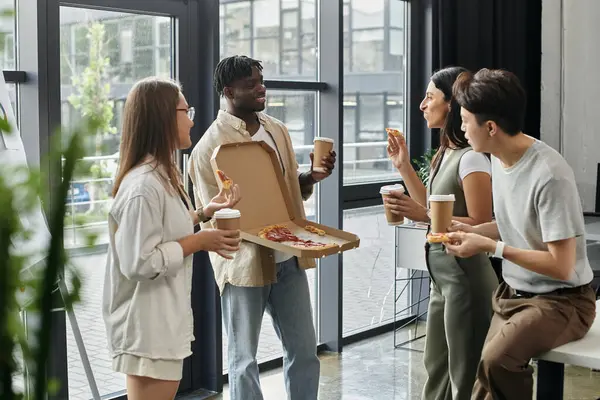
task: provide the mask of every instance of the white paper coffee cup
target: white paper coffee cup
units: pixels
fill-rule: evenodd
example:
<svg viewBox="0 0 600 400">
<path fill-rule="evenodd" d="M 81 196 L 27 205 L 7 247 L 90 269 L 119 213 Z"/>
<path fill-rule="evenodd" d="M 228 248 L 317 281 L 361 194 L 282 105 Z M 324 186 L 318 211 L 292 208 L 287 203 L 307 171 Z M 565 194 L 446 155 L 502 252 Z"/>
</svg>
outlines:
<svg viewBox="0 0 600 400">
<path fill-rule="evenodd" d="M 216 222 L 217 229 L 222 230 L 240 230 L 240 223 L 241 213 L 239 210 L 226 208 L 216 211 L 213 216 Z M 236 252 L 230 252 L 228 251 L 224 254 L 234 257 Z"/>
<path fill-rule="evenodd" d="M 333 149 L 334 144 L 334 140 L 329 138 L 323 137 L 316 137 L 314 140 L 314 152 L 313 171 L 322 172 L 326 172 L 326 168 L 322 164 L 322 158 L 328 156 Z"/>
<path fill-rule="evenodd" d="M 452 223 L 454 202 L 455 202 L 455 198 L 454 194 L 449 194 L 447 195 L 430 195 L 429 200 L 429 205 L 431 213 L 431 233 L 445 233 Z"/>
<path fill-rule="evenodd" d="M 392 213 L 384 204 L 386 219 L 389 225 L 393 226 L 400 225 L 404 223 L 404 215 L 399 215 Z M 380 193 L 383 199 L 390 197 L 390 193 L 393 191 L 399 191 L 403 193 L 405 192 L 404 186 L 400 184 L 396 184 L 394 185 L 387 185 L 380 188 Z"/>
</svg>

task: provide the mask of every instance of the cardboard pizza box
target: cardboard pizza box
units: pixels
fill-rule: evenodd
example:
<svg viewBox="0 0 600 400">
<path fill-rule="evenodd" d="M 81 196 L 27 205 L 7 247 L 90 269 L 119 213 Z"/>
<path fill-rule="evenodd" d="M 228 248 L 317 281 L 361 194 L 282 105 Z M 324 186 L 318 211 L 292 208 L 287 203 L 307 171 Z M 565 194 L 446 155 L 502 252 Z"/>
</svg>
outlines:
<svg viewBox="0 0 600 400">
<path fill-rule="evenodd" d="M 223 186 L 216 171 L 221 170 L 240 187 L 242 198 L 236 207 L 241 213 L 241 235 L 244 240 L 299 257 L 319 258 L 357 248 L 360 241 L 356 235 L 305 220 L 294 214 L 291 199 L 278 158 L 274 150 L 264 142 L 242 142 L 221 145 L 215 149 L 211 159 L 211 163 L 218 185 Z M 296 247 L 286 243 L 280 243 L 259 237 L 259 231 L 272 225 L 283 225 L 299 238 L 333 246 L 325 248 Z M 325 231 L 325 237 L 309 232 L 304 228 L 309 225 Z"/>
</svg>

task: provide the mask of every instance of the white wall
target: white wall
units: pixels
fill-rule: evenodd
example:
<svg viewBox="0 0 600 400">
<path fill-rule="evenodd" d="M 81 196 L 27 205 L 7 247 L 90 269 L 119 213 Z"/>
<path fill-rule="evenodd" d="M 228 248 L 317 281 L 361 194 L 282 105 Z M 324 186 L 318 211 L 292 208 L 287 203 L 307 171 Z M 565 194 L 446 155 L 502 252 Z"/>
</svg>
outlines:
<svg viewBox="0 0 600 400">
<path fill-rule="evenodd" d="M 600 161 L 600 23 L 600 0 L 543 0 L 542 29 L 542 56 L 541 139 L 561 152 L 574 170 L 583 202 L 584 211 L 594 211 L 597 173 L 597 165 Z"/>
</svg>

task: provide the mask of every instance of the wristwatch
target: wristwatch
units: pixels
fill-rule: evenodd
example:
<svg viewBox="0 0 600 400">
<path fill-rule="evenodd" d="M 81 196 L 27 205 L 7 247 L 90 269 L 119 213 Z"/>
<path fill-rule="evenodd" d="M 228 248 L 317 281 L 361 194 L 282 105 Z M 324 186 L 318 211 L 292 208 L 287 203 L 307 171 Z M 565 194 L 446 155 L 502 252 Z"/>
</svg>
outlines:
<svg viewBox="0 0 600 400">
<path fill-rule="evenodd" d="M 207 217 L 204 213 L 204 211 L 203 207 L 199 207 L 195 212 L 198 217 L 198 221 L 202 223 L 205 223 L 211 220 L 211 217 Z"/>
<path fill-rule="evenodd" d="M 503 255 L 505 244 L 505 243 L 501 241 L 497 241 L 496 247 L 494 255 L 495 258 L 503 259 L 504 258 Z"/>
</svg>

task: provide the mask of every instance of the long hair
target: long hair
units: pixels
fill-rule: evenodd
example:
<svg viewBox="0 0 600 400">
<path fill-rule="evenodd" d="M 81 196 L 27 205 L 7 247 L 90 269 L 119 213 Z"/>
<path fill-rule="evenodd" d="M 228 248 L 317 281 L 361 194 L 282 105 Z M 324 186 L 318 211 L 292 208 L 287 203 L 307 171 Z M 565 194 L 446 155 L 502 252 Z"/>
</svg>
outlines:
<svg viewBox="0 0 600 400">
<path fill-rule="evenodd" d="M 177 106 L 181 92 L 180 86 L 176 81 L 155 77 L 150 77 L 138 81 L 130 91 L 125 102 L 123 112 L 122 139 L 121 137 L 119 166 L 112 193 L 114 198 L 117 193 L 124 178 L 131 170 L 150 158 L 155 168 L 160 171 L 160 178 L 166 190 L 173 194 L 182 194 L 182 181 L 180 172 L 175 160 L 175 153 L 178 148 Z"/>
<path fill-rule="evenodd" d="M 450 109 L 446 117 L 444 125 L 440 130 L 440 146 L 432 159 L 431 172 L 436 171 L 440 164 L 444 153 L 449 148 L 451 143 L 456 148 L 465 148 L 469 146 L 467 139 L 465 138 L 465 134 L 461 129 L 462 121 L 460 115 L 460 106 L 455 99 L 453 95 L 453 85 L 460 74 L 469 70 L 461 67 L 447 67 L 434 73 L 431 80 L 437 88 L 443 93 L 445 102 L 450 102 Z"/>
</svg>

